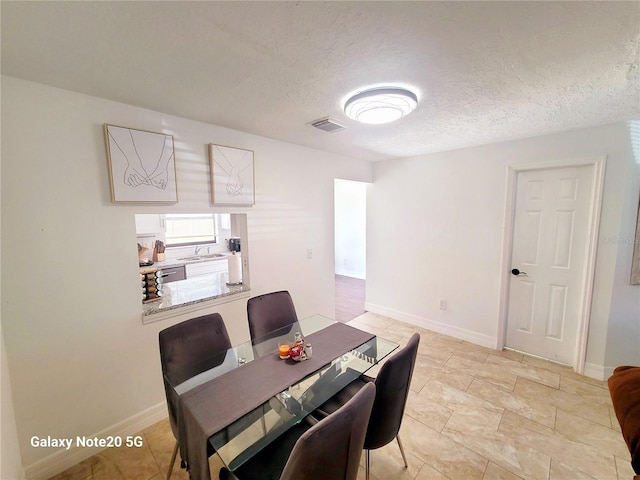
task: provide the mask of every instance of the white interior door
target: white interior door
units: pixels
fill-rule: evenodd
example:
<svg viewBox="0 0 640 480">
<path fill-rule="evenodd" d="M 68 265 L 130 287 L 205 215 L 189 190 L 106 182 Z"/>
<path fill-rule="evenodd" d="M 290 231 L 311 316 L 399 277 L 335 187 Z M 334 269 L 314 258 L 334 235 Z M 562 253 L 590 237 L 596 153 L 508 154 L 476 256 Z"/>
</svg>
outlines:
<svg viewBox="0 0 640 480">
<path fill-rule="evenodd" d="M 519 172 L 517 176 L 514 225 L 511 261 L 512 272 L 509 290 L 506 342 L 507 347 L 569 365 L 574 365 L 578 334 L 583 310 L 591 212 L 593 201 L 594 172 L 590 165 Z"/>
</svg>

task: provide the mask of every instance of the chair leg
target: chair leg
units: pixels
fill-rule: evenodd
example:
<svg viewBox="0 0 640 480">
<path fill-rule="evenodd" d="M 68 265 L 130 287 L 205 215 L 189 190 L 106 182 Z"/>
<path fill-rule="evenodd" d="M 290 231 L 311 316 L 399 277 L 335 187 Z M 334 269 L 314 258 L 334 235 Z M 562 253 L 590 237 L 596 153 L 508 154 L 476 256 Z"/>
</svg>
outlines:
<svg viewBox="0 0 640 480">
<path fill-rule="evenodd" d="M 173 450 L 172 456 L 168 470 L 166 480 L 169 480 L 171 476 L 175 462 L 178 450 L 178 446 L 179 446 L 178 442 L 176 440 L 175 446 Z"/>
<path fill-rule="evenodd" d="M 265 436 L 267 432 L 266 425 L 265 416 L 266 412 L 266 408 L 263 404 L 262 410 L 261 421 L 263 432 L 263 433 Z"/>
<path fill-rule="evenodd" d="M 397 435 L 396 438 L 397 442 L 399 446 L 404 463 L 405 467 L 408 467 L 408 465 L 404 450 L 399 435 Z"/>
<path fill-rule="evenodd" d="M 365 459 L 365 464 L 366 480 L 369 480 L 370 462 L 370 450 L 366 449 L 368 450 L 365 450 L 366 454 Z"/>
</svg>

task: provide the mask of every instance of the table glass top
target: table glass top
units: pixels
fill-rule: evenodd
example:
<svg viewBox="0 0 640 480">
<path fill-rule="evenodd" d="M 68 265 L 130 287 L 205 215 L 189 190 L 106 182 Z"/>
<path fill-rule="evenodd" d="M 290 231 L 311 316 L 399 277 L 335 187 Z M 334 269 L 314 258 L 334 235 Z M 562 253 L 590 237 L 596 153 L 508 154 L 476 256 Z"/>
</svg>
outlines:
<svg viewBox="0 0 640 480">
<path fill-rule="evenodd" d="M 314 422 L 310 414 L 344 387 L 370 369 L 396 349 L 398 345 L 378 337 L 373 337 L 365 343 L 335 359 L 310 375 L 270 399 L 211 437 L 209 441 L 227 467 L 233 471 L 288 429 L 304 420 Z M 283 343 L 293 343 L 295 332 L 300 332 L 305 337 L 323 329 L 336 322 L 320 315 L 314 315 L 271 333 L 265 337 L 236 346 L 224 353 L 208 359 L 198 366 L 166 376 L 167 381 L 178 395 L 249 362 L 266 355 L 278 355 L 278 346 Z"/>
</svg>

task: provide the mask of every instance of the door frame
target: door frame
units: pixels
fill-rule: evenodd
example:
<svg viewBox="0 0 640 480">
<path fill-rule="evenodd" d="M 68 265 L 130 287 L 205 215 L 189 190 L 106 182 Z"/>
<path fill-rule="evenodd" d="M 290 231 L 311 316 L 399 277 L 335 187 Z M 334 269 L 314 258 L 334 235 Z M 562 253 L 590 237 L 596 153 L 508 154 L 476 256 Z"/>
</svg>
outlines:
<svg viewBox="0 0 640 480">
<path fill-rule="evenodd" d="M 584 373 L 594 283 L 596 258 L 604 184 L 606 161 L 606 156 L 601 157 L 570 159 L 511 165 L 507 166 L 507 177 L 501 267 L 499 313 L 496 349 L 501 350 L 505 347 L 511 273 L 510 275 L 515 217 L 515 201 L 517 177 L 519 173 L 538 170 L 557 169 L 570 167 L 591 166 L 593 173 L 593 186 L 591 194 L 591 209 L 588 228 L 589 236 L 587 243 L 586 267 L 582 293 L 582 299 L 573 365 L 575 372 L 580 374 Z"/>
</svg>

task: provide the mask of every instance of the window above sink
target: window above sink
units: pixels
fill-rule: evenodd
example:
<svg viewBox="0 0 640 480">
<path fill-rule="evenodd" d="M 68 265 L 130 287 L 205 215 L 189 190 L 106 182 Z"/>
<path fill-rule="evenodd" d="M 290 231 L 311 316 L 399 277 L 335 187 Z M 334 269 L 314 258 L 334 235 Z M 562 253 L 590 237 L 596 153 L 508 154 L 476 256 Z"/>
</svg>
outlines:
<svg viewBox="0 0 640 480">
<path fill-rule="evenodd" d="M 199 213 L 197 214 L 165 214 L 165 235 L 167 248 L 207 244 L 215 244 L 219 243 L 220 231 L 225 225 L 228 230 L 230 222 L 228 214 Z"/>
</svg>

